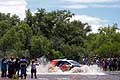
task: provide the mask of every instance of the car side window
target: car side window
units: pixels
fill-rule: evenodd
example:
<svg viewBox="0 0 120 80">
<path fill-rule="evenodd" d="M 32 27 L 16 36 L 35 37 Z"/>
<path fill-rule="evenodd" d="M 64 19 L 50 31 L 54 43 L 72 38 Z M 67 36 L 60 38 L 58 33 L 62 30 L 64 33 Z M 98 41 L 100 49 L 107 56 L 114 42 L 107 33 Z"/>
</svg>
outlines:
<svg viewBox="0 0 120 80">
<path fill-rule="evenodd" d="M 64 65 L 65 64 L 69 64 L 68 65 L 71 63 L 65 61 Z"/>
<path fill-rule="evenodd" d="M 70 65 L 70 63 L 66 61 L 59 61 L 56 66 L 60 67 L 61 66 L 64 64 Z"/>
</svg>

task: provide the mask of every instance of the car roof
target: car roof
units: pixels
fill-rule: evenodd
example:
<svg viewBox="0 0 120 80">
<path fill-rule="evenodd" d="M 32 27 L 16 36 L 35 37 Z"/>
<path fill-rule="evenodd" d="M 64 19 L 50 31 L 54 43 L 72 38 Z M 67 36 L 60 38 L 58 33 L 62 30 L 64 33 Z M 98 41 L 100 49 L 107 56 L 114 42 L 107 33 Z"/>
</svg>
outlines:
<svg viewBox="0 0 120 80">
<path fill-rule="evenodd" d="M 55 59 L 51 61 L 73 61 L 75 60 L 71 60 L 63 59 Z"/>
</svg>

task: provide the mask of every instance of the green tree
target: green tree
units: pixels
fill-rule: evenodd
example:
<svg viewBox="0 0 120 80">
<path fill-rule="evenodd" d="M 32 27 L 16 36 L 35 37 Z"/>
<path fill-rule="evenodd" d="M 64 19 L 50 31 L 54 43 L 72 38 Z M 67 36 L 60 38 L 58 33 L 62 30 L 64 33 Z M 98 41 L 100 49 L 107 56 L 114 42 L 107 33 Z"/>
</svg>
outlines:
<svg viewBox="0 0 120 80">
<path fill-rule="evenodd" d="M 30 39 L 30 38 L 32 35 L 32 33 L 30 27 L 28 25 L 23 23 L 23 24 L 18 25 L 20 26 L 15 26 L 11 28 L 9 29 L 11 30 L 9 30 L 2 36 L 0 40 L 0 44 L 1 50 L 5 53 L 6 52 L 8 52 L 17 51 L 15 52 L 19 54 L 20 50 L 24 50 L 29 49 L 25 47 L 29 45 L 28 43 Z"/>
<path fill-rule="evenodd" d="M 31 57 L 37 57 L 46 56 L 51 55 L 49 54 L 51 49 L 52 49 L 52 45 L 50 41 L 45 37 L 41 35 L 39 36 L 32 36 L 30 43 L 31 43 Z"/>
<path fill-rule="evenodd" d="M 119 41 L 120 36 L 118 36 L 120 33 L 118 32 L 117 31 L 117 26 L 115 25 L 111 26 L 105 27 L 99 29 L 99 33 L 94 34 L 90 34 L 88 39 L 89 39 L 87 43 L 87 47 L 88 53 L 91 53 L 88 55 L 98 55 L 104 57 L 116 56 L 117 55 L 118 57 L 119 53 L 119 49 L 118 49 L 120 46 L 119 47 L 120 43 L 119 45 L 120 39 Z"/>
</svg>

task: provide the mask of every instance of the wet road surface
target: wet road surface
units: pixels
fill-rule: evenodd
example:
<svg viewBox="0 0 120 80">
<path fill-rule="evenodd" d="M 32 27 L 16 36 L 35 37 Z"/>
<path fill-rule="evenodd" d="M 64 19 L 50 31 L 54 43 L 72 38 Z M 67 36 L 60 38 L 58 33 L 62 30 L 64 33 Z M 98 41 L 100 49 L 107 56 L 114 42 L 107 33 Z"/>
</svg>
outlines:
<svg viewBox="0 0 120 80">
<path fill-rule="evenodd" d="M 41 74 L 43 73 L 37 75 L 37 79 L 32 79 L 30 78 L 30 74 L 28 75 L 26 80 L 120 80 L 120 74 L 118 73 L 113 73 L 112 75 L 112 73 L 104 75 L 96 75 L 98 74 L 94 75 L 89 75 L 75 74 L 77 73 L 71 74 L 65 74 L 59 73 L 61 74 L 57 73 L 58 74 L 54 73 L 51 74 L 50 72 L 50 74 L 46 73 Z M 0 80 L 11 80 L 9 79 L 3 79 L 1 78 Z M 20 78 L 19 80 L 21 80 Z"/>
</svg>

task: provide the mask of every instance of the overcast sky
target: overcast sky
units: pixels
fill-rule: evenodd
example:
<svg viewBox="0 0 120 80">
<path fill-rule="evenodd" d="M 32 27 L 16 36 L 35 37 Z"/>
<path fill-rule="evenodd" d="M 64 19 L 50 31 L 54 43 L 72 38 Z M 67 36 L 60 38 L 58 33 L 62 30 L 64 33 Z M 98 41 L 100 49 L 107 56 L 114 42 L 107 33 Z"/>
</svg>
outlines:
<svg viewBox="0 0 120 80">
<path fill-rule="evenodd" d="M 20 17 L 22 20 L 25 16 L 25 10 L 29 8 L 30 10 L 31 8 L 32 12 L 36 12 L 34 11 L 38 8 L 44 8 L 48 11 L 57 10 L 59 9 L 62 10 L 66 9 L 71 11 L 71 12 L 76 14 L 72 19 L 72 20 L 76 19 L 77 20 L 81 20 L 79 21 L 90 23 L 88 24 L 92 25 L 92 28 L 95 33 L 99 26 L 102 26 L 110 24 L 110 25 L 114 23 L 118 23 L 116 24 L 120 25 L 120 0 L 0 0 L 0 12 L 16 14 L 20 16 Z"/>
</svg>

